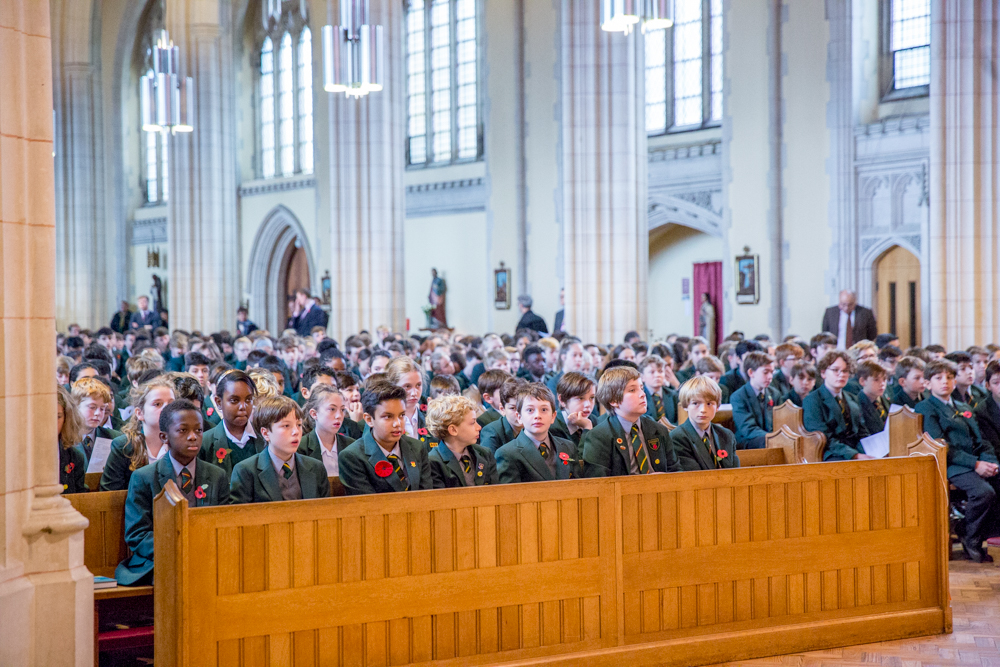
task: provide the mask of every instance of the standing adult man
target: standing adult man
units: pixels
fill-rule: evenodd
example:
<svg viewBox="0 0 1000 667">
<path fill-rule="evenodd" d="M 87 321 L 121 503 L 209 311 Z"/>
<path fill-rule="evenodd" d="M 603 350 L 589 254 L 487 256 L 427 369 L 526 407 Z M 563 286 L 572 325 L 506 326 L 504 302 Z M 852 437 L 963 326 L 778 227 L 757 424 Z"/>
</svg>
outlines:
<svg viewBox="0 0 1000 667">
<path fill-rule="evenodd" d="M 533 301 L 530 295 L 522 295 L 517 298 L 520 312 L 523 314 L 517 325 L 516 330 L 527 329 L 533 330 L 543 334 L 548 334 L 548 329 L 543 319 L 531 310 Z"/>
<path fill-rule="evenodd" d="M 556 314 L 553 329 L 553 334 L 563 331 L 564 327 L 565 301 L 564 288 L 561 288 L 559 296 L 560 308 Z"/>
<path fill-rule="evenodd" d="M 115 332 L 124 334 L 125 332 L 129 330 L 131 317 L 132 313 L 129 307 L 128 302 L 123 300 L 119 311 L 111 318 L 110 328 Z"/>
<path fill-rule="evenodd" d="M 874 315 L 870 309 L 857 305 L 857 298 L 855 293 L 843 289 L 839 295 L 839 304 L 826 309 L 821 330 L 837 336 L 837 349 L 849 349 L 853 344 L 862 340 L 874 341 L 877 336 L 877 325 Z"/>
<path fill-rule="evenodd" d="M 137 302 L 139 310 L 131 314 L 130 322 L 130 329 L 136 329 L 147 328 L 151 330 L 161 325 L 159 315 L 149 309 L 149 298 L 144 295 L 137 298 Z"/>
<path fill-rule="evenodd" d="M 306 337 L 311 335 L 312 328 L 316 326 L 327 327 L 329 316 L 316 302 L 311 296 L 308 290 L 299 287 L 295 293 L 294 311 L 289 321 L 288 326 L 295 329 L 299 336 Z"/>
</svg>

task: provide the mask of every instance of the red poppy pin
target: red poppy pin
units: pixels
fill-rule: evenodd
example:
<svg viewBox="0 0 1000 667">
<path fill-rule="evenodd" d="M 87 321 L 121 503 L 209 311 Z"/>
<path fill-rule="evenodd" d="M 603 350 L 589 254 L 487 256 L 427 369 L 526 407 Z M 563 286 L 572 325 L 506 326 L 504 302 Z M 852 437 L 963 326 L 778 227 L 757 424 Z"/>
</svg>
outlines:
<svg viewBox="0 0 1000 667">
<path fill-rule="evenodd" d="M 970 411 L 966 411 L 962 413 L 962 416 L 967 419 L 971 418 L 972 417 L 972 413 Z"/>
<path fill-rule="evenodd" d="M 206 414 L 206 415 L 210 417 L 212 416 L 214 412 L 214 408 L 211 407 L 207 409 Z"/>
<path fill-rule="evenodd" d="M 769 398 L 768 401 L 768 407 L 773 407 L 774 403 L 772 398 Z"/>
<path fill-rule="evenodd" d="M 724 459 L 728 457 L 728 451 L 723 449 L 722 450 L 718 450 L 716 456 L 720 459 Z"/>
<path fill-rule="evenodd" d="M 377 476 L 384 478 L 392 474 L 393 470 L 392 464 L 387 461 L 380 461 L 375 464 L 374 470 Z"/>
<path fill-rule="evenodd" d="M 222 463 L 225 458 L 231 450 L 224 448 L 220 448 L 216 451 L 215 455 L 219 463 Z"/>
<path fill-rule="evenodd" d="M 73 462 L 70 462 L 64 468 L 64 472 L 67 474 L 71 474 L 75 467 L 75 465 Z"/>
<path fill-rule="evenodd" d="M 563 452 L 559 454 L 559 458 L 565 462 L 569 460 L 569 456 L 567 453 Z"/>
<path fill-rule="evenodd" d="M 194 494 L 195 498 L 200 499 L 204 499 L 207 495 L 205 490 L 207 486 L 207 484 L 200 486 L 196 488 Z"/>
<path fill-rule="evenodd" d="M 429 431 L 425 428 L 418 428 L 418 434 L 422 436 L 427 436 Z"/>
<path fill-rule="evenodd" d="M 422 403 L 419 406 L 421 411 L 426 413 L 428 408 L 426 404 Z"/>
</svg>

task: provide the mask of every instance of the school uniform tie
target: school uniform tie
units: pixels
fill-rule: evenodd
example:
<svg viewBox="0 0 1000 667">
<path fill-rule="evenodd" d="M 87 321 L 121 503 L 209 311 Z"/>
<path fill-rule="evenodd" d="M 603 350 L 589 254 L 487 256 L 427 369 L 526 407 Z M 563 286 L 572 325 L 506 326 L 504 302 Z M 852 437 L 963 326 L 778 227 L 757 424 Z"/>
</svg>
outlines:
<svg viewBox="0 0 1000 667">
<path fill-rule="evenodd" d="M 640 475 L 650 473 L 650 467 L 648 457 L 642 445 L 639 435 L 639 429 L 637 424 L 633 424 L 631 431 L 631 443 L 633 452 L 636 458 Z"/>
<path fill-rule="evenodd" d="M 465 474 L 469 474 L 472 469 L 472 460 L 470 454 L 463 454 L 459 459 L 463 470 Z"/>
<path fill-rule="evenodd" d="M 659 392 L 653 395 L 653 404 L 655 413 L 655 417 L 657 421 L 661 420 L 665 414 L 662 398 Z"/>
<path fill-rule="evenodd" d="M 189 494 L 193 484 L 193 477 L 190 471 L 186 468 L 182 468 L 179 475 L 180 485 L 180 489 L 185 495 Z"/>
<path fill-rule="evenodd" d="M 293 472 L 292 468 L 288 462 L 284 462 L 282 466 L 282 472 L 284 479 L 288 479 L 292 476 Z"/>
<path fill-rule="evenodd" d="M 392 465 L 394 471 L 401 482 L 404 490 L 409 490 L 409 482 L 406 474 L 402 467 L 401 462 L 398 456 L 394 454 L 389 454 L 386 458 Z"/>
<path fill-rule="evenodd" d="M 852 421 L 849 407 L 845 397 L 842 394 L 837 400 L 840 407 L 843 419 L 848 430 L 852 430 Z"/>
<path fill-rule="evenodd" d="M 538 450 L 539 454 L 547 461 L 549 454 L 549 450 L 546 442 L 539 443 Z"/>
<path fill-rule="evenodd" d="M 711 446 L 710 439 L 707 433 L 703 436 L 702 441 L 708 451 L 714 462 L 716 468 L 720 468 L 720 461 L 713 451 Z"/>
</svg>

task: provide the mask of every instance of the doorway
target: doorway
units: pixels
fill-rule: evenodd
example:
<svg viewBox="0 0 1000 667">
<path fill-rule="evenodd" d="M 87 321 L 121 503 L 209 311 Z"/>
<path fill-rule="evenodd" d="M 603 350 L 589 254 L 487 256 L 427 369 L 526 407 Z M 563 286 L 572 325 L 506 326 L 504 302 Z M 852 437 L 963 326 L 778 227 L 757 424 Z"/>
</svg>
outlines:
<svg viewBox="0 0 1000 667">
<path fill-rule="evenodd" d="M 292 212 L 283 206 L 277 206 L 267 216 L 256 234 L 249 261 L 247 279 L 250 316 L 257 324 L 276 335 L 285 328 L 288 318 L 288 297 L 301 287 L 314 291 L 312 281 L 316 273 L 308 239 L 303 228 Z"/>
<path fill-rule="evenodd" d="M 877 323 L 879 332 L 890 332 L 898 335 L 902 349 L 921 345 L 921 325 L 920 262 L 916 256 L 900 246 L 893 246 L 877 260 L 875 272 L 875 286 L 877 310 Z"/>
<path fill-rule="evenodd" d="M 300 239 L 296 238 L 286 249 L 282 262 L 282 283 L 278 293 L 285 296 L 287 316 L 291 317 L 291 305 L 296 289 L 310 289 L 311 284 L 310 279 L 308 258 Z"/>
</svg>

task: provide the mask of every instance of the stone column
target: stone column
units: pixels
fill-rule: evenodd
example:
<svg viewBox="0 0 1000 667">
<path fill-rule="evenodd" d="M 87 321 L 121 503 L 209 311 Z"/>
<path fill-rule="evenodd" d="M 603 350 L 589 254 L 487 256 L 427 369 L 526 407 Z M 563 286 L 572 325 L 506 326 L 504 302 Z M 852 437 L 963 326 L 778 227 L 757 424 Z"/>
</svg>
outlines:
<svg viewBox="0 0 1000 667">
<path fill-rule="evenodd" d="M 996 341 L 1000 332 L 1000 307 L 997 302 L 1000 279 L 1000 228 L 1000 148 L 996 100 L 1000 92 L 996 77 L 996 59 L 1000 41 L 998 11 L 994 0 L 958 0 L 932 3 L 930 112 L 931 126 L 930 170 L 930 335 L 924 339 L 953 349 Z"/>
<path fill-rule="evenodd" d="M 234 328 L 236 311 L 240 302 L 240 245 L 237 212 L 235 164 L 235 135 L 231 3 L 214 0 L 174 0 L 166 4 L 166 26 L 180 53 L 180 75 L 193 77 L 195 90 L 193 132 L 175 134 L 169 139 L 170 175 L 167 232 L 168 301 L 171 327 L 208 332 Z"/>
<path fill-rule="evenodd" d="M 92 62 L 91 30 L 93 6 L 89 0 L 54 0 L 52 7 L 53 32 L 56 36 L 53 46 L 55 120 L 56 234 L 56 316 L 59 329 L 74 321 L 87 329 L 106 326 L 116 308 L 111 299 L 115 272 L 125 270 L 119 263 L 124 260 L 107 251 L 107 239 L 114 236 L 114 226 L 110 224 L 104 203 L 104 147 L 99 64 Z"/>
<path fill-rule="evenodd" d="M 386 70 L 383 90 L 358 99 L 348 99 L 341 93 L 317 93 L 330 96 L 329 137 L 329 187 L 331 195 L 331 308 L 330 331 L 339 340 L 364 328 L 370 331 L 383 324 L 398 332 L 405 327 L 404 292 L 404 244 L 405 192 L 403 182 L 405 134 L 405 73 L 404 5 L 393 0 L 371 0 L 371 24 L 383 26 Z"/>
<path fill-rule="evenodd" d="M 648 225 L 647 220 L 647 142 L 644 119 L 642 34 L 605 33 L 600 28 L 599 0 L 563 0 L 561 4 L 562 142 L 562 190 L 565 278 L 566 330 L 585 340 L 604 343 L 619 342 L 630 329 L 647 334 Z"/>
<path fill-rule="evenodd" d="M 52 73 L 49 4 L 48 0 L 4 0 L 0 5 L 0 165 L 0 245 L 2 249 L 0 329 L 0 555 L 0 665 L 16 667 L 35 665 L 58 667 L 93 663 L 93 604 L 92 577 L 83 564 L 83 532 L 88 522 L 59 494 L 54 372 L 55 328 L 55 231 L 52 105 Z"/>
</svg>

